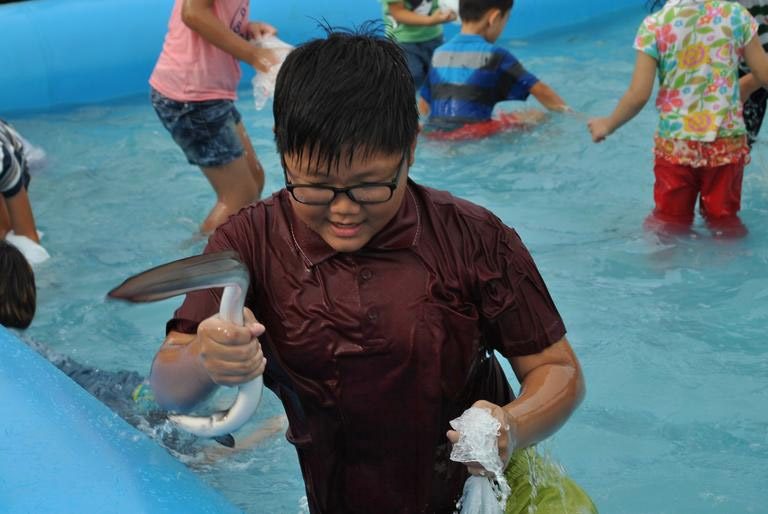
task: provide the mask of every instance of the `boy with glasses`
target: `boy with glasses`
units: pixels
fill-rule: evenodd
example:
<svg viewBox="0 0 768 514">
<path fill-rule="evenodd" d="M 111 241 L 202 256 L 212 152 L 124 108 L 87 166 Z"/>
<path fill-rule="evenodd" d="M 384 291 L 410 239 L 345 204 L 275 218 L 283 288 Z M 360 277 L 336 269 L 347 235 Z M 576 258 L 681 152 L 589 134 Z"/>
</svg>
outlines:
<svg viewBox="0 0 768 514">
<path fill-rule="evenodd" d="M 367 35 L 330 33 L 327 38 L 308 42 L 290 53 L 278 75 L 274 106 L 276 140 L 287 188 L 233 216 L 210 237 L 205 252 L 236 251 L 252 273 L 242 328 L 217 318 L 221 291 L 190 292 L 167 326 L 168 334 L 153 363 L 152 384 L 157 400 L 168 408 L 189 409 L 221 385 L 239 385 L 263 374 L 266 385 L 281 399 L 289 420 L 288 439 L 297 449 L 311 513 L 369 512 L 454 512 L 468 473 L 483 474 L 485 470 L 449 461 L 451 445 L 459 436 L 447 424 L 471 406 L 486 406 L 500 422 L 499 448 L 515 493 L 511 506 L 553 502 L 555 508 L 592 513 L 593 505 L 579 488 L 563 477 L 554 484 L 537 483 L 537 492 L 531 495 L 531 474 L 542 476 L 541 459 L 526 458 L 523 450 L 555 432 L 576 408 L 585 392 L 579 363 L 566 338 L 564 325 L 530 256 L 517 234 L 485 209 L 408 180 L 419 130 L 414 87 L 404 57 L 395 42 Z M 516 399 L 493 351 L 507 356 L 523 387 L 521 396 Z"/>
</svg>

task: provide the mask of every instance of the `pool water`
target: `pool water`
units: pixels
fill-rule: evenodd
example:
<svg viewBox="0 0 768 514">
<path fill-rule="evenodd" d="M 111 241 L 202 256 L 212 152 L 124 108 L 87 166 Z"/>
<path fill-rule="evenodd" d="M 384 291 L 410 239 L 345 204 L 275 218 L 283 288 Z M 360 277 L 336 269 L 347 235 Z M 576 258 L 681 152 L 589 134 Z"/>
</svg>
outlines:
<svg viewBox="0 0 768 514">
<path fill-rule="evenodd" d="M 768 471 L 768 350 L 764 342 L 768 313 L 768 161 L 764 135 L 745 174 L 742 217 L 751 234 L 741 241 L 714 240 L 699 219 L 692 236 L 661 239 L 642 230 L 642 221 L 652 207 L 652 159 L 650 148 L 656 117 L 651 102 L 639 116 L 599 146 L 591 143 L 584 117 L 608 114 L 629 83 L 634 61 L 631 42 L 644 11 L 635 9 L 591 23 L 527 39 L 501 41 L 533 72 L 558 91 L 579 114 L 554 116 L 529 132 L 502 134 L 482 141 L 459 143 L 420 141 L 411 175 L 418 181 L 487 206 L 518 231 L 533 254 L 566 323 L 568 335 L 584 367 L 589 393 L 574 417 L 544 446 L 590 494 L 603 513 L 720 513 L 767 512 L 765 488 Z M 36 320 L 24 335 L 102 369 L 130 369 L 145 373 L 164 334 L 164 323 L 180 300 L 134 306 L 104 301 L 105 293 L 134 272 L 200 251 L 203 243 L 188 240 L 213 203 L 212 190 L 198 170 L 189 166 L 152 111 L 146 95 L 118 102 L 9 118 L 26 138 L 47 150 L 48 164 L 32 178 L 31 195 L 43 242 L 53 257 L 37 269 L 39 304 Z M 187 461 L 201 476 L 247 512 L 305 512 L 303 484 L 293 448 L 279 434 L 248 450 L 212 464 L 193 458 Z M 265 194 L 280 189 L 282 178 L 272 139 L 271 110 L 256 111 L 246 88 L 238 105 L 267 175 Z M 283 411 L 274 396 L 268 393 L 252 426 Z M 505 104 L 504 109 L 519 109 L 522 104 Z"/>
</svg>

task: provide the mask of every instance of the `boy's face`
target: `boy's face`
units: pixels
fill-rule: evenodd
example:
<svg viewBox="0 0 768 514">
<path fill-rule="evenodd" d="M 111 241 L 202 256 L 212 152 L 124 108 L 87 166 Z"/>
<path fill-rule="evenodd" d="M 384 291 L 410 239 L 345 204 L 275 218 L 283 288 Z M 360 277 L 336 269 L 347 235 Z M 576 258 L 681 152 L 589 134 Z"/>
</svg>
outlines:
<svg viewBox="0 0 768 514">
<path fill-rule="evenodd" d="M 310 205 L 297 201 L 295 196 L 291 196 L 292 208 L 298 218 L 319 235 L 330 246 L 338 252 L 353 252 L 359 250 L 393 218 L 400 206 L 404 195 L 409 166 L 412 162 L 413 148 L 403 154 L 385 155 L 375 154 L 363 159 L 359 150 L 350 164 L 343 156 L 337 168 L 326 174 L 324 169 L 317 173 L 317 162 L 311 161 L 305 153 L 300 160 L 293 155 L 284 155 L 284 163 L 287 182 L 296 186 L 317 185 L 344 188 L 367 184 L 391 184 L 400 170 L 396 185 L 391 197 L 383 203 L 363 204 L 354 201 L 344 192 L 337 193 L 330 205 Z M 316 195 L 314 191 L 296 188 L 293 193 L 300 195 Z M 359 199 L 372 192 L 360 189 L 352 192 Z"/>
</svg>

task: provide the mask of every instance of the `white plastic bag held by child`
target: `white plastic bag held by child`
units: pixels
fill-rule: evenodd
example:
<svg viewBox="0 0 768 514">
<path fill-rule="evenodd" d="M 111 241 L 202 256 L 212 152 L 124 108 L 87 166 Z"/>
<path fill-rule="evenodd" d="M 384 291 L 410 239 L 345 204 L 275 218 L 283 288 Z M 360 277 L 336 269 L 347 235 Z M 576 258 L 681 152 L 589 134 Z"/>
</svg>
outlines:
<svg viewBox="0 0 768 514">
<path fill-rule="evenodd" d="M 273 35 L 270 35 L 251 39 L 250 43 L 261 48 L 271 49 L 277 57 L 277 63 L 270 67 L 269 71 L 265 73 L 256 71 L 252 81 L 254 100 L 254 104 L 257 110 L 261 110 L 265 106 L 267 99 L 273 97 L 277 75 L 282 64 L 287 56 L 294 47 Z"/>
<path fill-rule="evenodd" d="M 455 13 L 457 17 L 453 22 L 455 24 L 460 24 L 461 22 L 459 15 L 459 0 L 440 0 L 438 2 L 440 10 L 445 11 L 451 11 Z"/>
<path fill-rule="evenodd" d="M 459 441 L 454 445 L 450 456 L 451 460 L 462 463 L 475 462 L 484 467 L 488 472 L 488 476 L 470 476 L 465 483 L 460 504 L 461 514 L 502 514 L 511 489 L 504 476 L 504 466 L 498 454 L 499 421 L 492 416 L 489 409 L 472 407 L 468 409 L 458 418 L 450 422 L 451 427 L 460 434 Z"/>
</svg>

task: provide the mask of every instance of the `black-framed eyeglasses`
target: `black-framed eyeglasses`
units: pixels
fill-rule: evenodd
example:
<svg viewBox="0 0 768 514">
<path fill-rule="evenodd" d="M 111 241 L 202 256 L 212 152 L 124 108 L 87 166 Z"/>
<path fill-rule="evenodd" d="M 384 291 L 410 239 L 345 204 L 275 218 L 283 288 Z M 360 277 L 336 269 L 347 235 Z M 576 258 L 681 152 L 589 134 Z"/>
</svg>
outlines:
<svg viewBox="0 0 768 514">
<path fill-rule="evenodd" d="M 327 205 L 332 204 L 338 194 L 344 193 L 353 201 L 361 205 L 378 204 L 388 202 L 392 197 L 398 185 L 399 179 L 407 163 L 408 150 L 406 150 L 401 159 L 396 174 L 391 182 L 377 183 L 368 183 L 342 188 L 324 185 L 313 185 L 293 184 L 289 181 L 284 159 L 281 158 L 286 184 L 286 188 L 291 194 L 295 200 L 303 204 L 312 205 Z"/>
</svg>

